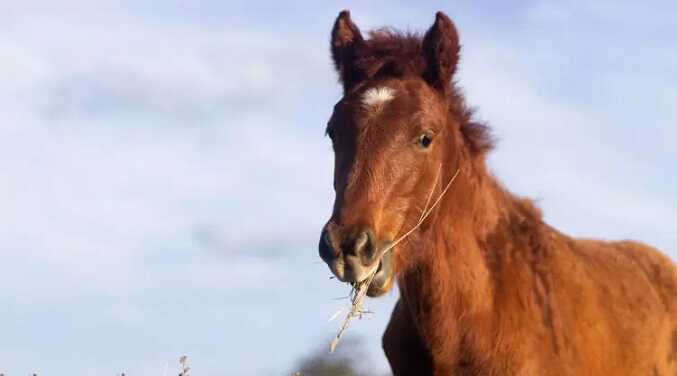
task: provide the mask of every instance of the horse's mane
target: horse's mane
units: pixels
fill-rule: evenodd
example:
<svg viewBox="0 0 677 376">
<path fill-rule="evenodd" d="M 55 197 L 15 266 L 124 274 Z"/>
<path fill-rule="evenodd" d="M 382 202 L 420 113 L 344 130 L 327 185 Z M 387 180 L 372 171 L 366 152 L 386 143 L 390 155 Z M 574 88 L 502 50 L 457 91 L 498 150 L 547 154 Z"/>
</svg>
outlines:
<svg viewBox="0 0 677 376">
<path fill-rule="evenodd" d="M 424 76 L 428 65 L 422 45 L 422 35 L 412 32 L 403 32 L 388 28 L 379 28 L 369 32 L 369 37 L 365 42 L 364 46 L 356 51 L 354 65 L 356 69 L 370 79 L 382 79 L 394 77 L 401 78 L 409 76 L 420 77 Z M 467 106 L 463 94 L 453 80 L 450 85 L 451 89 L 447 96 L 450 111 L 460 123 L 460 128 L 470 152 L 474 155 L 484 155 L 493 148 L 495 141 L 488 126 L 474 118 L 474 109 Z"/>
</svg>

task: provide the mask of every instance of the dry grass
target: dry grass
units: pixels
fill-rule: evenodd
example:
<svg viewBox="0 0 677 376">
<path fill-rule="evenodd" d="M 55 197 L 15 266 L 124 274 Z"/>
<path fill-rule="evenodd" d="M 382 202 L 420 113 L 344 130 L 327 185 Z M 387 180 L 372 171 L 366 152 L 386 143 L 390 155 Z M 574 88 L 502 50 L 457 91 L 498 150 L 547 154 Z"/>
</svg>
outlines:
<svg viewBox="0 0 677 376">
<path fill-rule="evenodd" d="M 184 355 L 180 357 L 179 361 L 180 367 L 180 371 L 179 376 L 189 376 L 189 372 L 190 368 L 188 365 L 188 357 Z"/>
<path fill-rule="evenodd" d="M 330 344 L 330 352 L 334 352 L 337 345 L 353 318 L 361 319 L 363 315 L 371 312 L 363 309 L 362 305 L 368 289 L 378 270 L 376 267 L 373 272 L 368 277 L 362 281 L 353 283 L 350 294 L 351 302 L 351 308 L 345 318 L 339 331 Z M 383 255 L 391 250 L 415 231 L 428 217 L 433 210 L 439 203 L 450 187 L 460 172 L 460 167 L 456 171 L 432 205 L 429 204 L 431 200 L 440 175 L 442 165 L 440 165 L 433 184 L 419 219 L 415 225 L 408 231 L 398 238 L 381 253 Z M 334 316 L 338 315 L 342 311 L 338 311 Z"/>
</svg>

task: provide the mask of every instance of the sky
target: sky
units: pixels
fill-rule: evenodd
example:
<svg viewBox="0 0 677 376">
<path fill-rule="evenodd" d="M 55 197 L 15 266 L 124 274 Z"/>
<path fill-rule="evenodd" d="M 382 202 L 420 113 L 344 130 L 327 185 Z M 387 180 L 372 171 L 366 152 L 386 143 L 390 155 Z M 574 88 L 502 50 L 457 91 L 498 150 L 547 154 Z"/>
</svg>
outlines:
<svg viewBox="0 0 677 376">
<path fill-rule="evenodd" d="M 195 375 L 283 375 L 293 371 L 298 359 L 325 347 L 341 323 L 327 320 L 347 303 L 348 287 L 332 279 L 317 253 L 318 232 L 329 217 L 333 201 L 331 144 L 322 134 L 334 103 L 342 96 L 329 56 L 329 31 L 338 12 L 347 8 L 362 31 L 381 26 L 424 31 L 432 24 L 436 10 L 444 10 L 458 26 L 463 47 L 458 81 L 480 118 L 491 126 L 500 143 L 488 161 L 493 173 L 514 193 L 534 198 L 550 224 L 573 236 L 641 240 L 677 259 L 677 177 L 675 171 L 677 128 L 677 3 L 665 1 L 450 2 L 275 2 L 237 1 L 92 2 L 59 0 L 0 2 L 0 334 L 0 371 L 9 376 L 34 372 L 46 375 L 153 375 L 174 374 L 179 356 L 187 354 Z M 379 340 L 398 295 L 396 290 L 366 304 L 375 314 L 350 326 L 346 337 L 364 340 L 363 367 L 377 374 L 388 370 Z"/>
</svg>

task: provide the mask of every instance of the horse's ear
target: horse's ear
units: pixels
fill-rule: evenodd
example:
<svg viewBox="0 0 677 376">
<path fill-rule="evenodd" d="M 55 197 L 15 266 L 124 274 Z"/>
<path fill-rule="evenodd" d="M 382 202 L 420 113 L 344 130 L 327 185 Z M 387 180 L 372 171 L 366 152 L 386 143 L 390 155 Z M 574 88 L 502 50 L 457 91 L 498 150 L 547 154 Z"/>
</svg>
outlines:
<svg viewBox="0 0 677 376">
<path fill-rule="evenodd" d="M 349 11 L 343 9 L 338 16 L 334 24 L 331 35 L 331 52 L 335 67 L 346 91 L 352 84 L 359 80 L 360 73 L 354 68 L 355 51 L 364 41 L 359 29 L 351 20 Z"/>
<path fill-rule="evenodd" d="M 432 86 L 441 91 L 446 93 L 450 86 L 451 79 L 456 70 L 459 59 L 460 46 L 458 33 L 456 27 L 444 12 L 437 12 L 435 22 L 426 33 L 423 39 L 423 51 L 427 64 L 426 70 L 424 74 L 424 79 Z"/>
</svg>

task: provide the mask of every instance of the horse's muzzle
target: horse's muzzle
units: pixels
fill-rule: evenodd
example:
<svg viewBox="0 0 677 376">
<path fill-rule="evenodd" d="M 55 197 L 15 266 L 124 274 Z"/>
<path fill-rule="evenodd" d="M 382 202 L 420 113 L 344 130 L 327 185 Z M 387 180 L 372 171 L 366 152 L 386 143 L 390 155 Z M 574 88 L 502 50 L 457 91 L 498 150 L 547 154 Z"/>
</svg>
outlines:
<svg viewBox="0 0 677 376">
<path fill-rule="evenodd" d="M 351 283 L 361 282 L 375 274 L 368 291 L 369 296 L 378 296 L 388 291 L 392 285 L 393 273 L 392 251 L 383 252 L 392 244 L 388 241 L 377 242 L 371 230 L 359 232 L 341 239 L 332 233 L 326 226 L 322 233 L 319 245 L 319 255 L 328 265 L 333 274 L 341 281 Z"/>
</svg>

